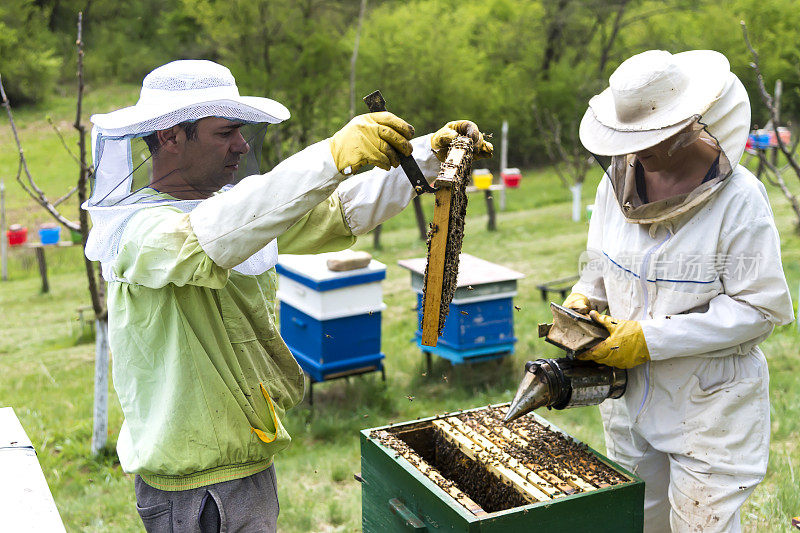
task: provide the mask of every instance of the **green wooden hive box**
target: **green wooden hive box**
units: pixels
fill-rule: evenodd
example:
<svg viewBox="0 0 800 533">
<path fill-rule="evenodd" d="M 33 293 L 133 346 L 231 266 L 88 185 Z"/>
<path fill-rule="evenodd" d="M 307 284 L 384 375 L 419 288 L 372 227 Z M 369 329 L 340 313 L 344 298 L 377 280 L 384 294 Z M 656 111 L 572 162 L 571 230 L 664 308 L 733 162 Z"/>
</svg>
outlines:
<svg viewBox="0 0 800 533">
<path fill-rule="evenodd" d="M 534 413 L 506 426 L 501 423 L 507 404 L 464 411 L 361 431 L 362 524 L 364 532 L 424 531 L 461 532 L 641 532 L 643 525 L 644 482 Z"/>
</svg>

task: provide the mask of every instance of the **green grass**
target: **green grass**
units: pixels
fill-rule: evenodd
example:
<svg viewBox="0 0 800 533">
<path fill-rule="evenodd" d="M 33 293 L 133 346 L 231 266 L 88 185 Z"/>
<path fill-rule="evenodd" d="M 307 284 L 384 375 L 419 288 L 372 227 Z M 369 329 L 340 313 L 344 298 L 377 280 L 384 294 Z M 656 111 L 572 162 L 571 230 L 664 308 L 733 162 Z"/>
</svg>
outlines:
<svg viewBox="0 0 800 533">
<path fill-rule="evenodd" d="M 536 324 L 548 318 L 547 302 L 541 302 L 536 283 L 573 273 L 585 243 L 587 224 L 570 221 L 569 194 L 547 168 L 525 171 L 521 189 L 508 191 L 507 210 L 499 213 L 497 233 L 487 233 L 484 201 L 480 195 L 472 195 L 463 251 L 512 267 L 527 275 L 520 283 L 515 321 L 518 342 L 515 356 L 497 362 L 455 367 L 435 358 L 432 375 L 425 376 L 424 357 L 411 341 L 416 323 L 409 273 L 396 265 L 397 259 L 424 256 L 424 244 L 418 239 L 412 208 L 385 224 L 381 251 L 372 250 L 370 236 L 361 240 L 356 248 L 368 250 L 388 266 L 384 284 L 383 347 L 388 380 L 384 385 L 377 374 L 315 385 L 315 409 L 304 403 L 288 413 L 286 424 L 294 439 L 293 445 L 276 459 L 281 507 L 280 530 L 290 532 L 360 530 L 360 486 L 352 477 L 360 468 L 358 431 L 365 428 L 508 400 L 513 396 L 525 360 L 558 353 L 536 337 Z M 0 283 L 0 307 L 4 318 L 0 327 L 0 405 L 13 407 L 37 450 L 42 468 L 68 531 L 143 531 L 135 507 L 132 478 L 121 471 L 113 448 L 123 418 L 112 389 L 109 420 L 109 450 L 96 459 L 89 452 L 92 424 L 94 344 L 79 343 L 75 308 L 89 302 L 79 249 L 48 250 L 51 293 L 42 296 L 36 266 L 29 251 L 12 250 L 9 282 Z M 771 364 L 772 428 L 770 471 L 742 511 L 746 531 L 786 531 L 791 516 L 800 514 L 800 495 L 794 475 L 800 476 L 800 375 L 797 362 L 799 337 L 794 324 L 779 329 L 762 345 Z M 74 167 L 38 110 L 26 110 L 18 116 L 30 162 L 46 191 L 67 189 L 74 180 Z M 600 420 L 595 407 L 556 412 L 547 410 L 542 415 L 600 451 L 605 451 Z M 794 295 L 800 280 L 800 238 L 792 232 L 792 214 L 783 197 L 769 189 L 782 238 L 785 271 Z M 129 88 L 97 90 L 87 96 L 87 109 L 104 110 L 136 100 L 135 90 Z M 47 216 L 32 207 L 16 184 L 7 182 L 8 203 L 16 220 L 31 224 Z M 0 176 L 12 176 L 16 169 L 13 150 L 0 150 Z M 72 120 L 66 98 L 51 103 L 50 113 L 57 122 Z M 0 121 L 0 145 L 8 147 L 7 123 Z M 599 175 L 584 185 L 584 197 L 591 197 Z M 425 198 L 425 211 L 431 213 L 431 198 Z"/>
</svg>

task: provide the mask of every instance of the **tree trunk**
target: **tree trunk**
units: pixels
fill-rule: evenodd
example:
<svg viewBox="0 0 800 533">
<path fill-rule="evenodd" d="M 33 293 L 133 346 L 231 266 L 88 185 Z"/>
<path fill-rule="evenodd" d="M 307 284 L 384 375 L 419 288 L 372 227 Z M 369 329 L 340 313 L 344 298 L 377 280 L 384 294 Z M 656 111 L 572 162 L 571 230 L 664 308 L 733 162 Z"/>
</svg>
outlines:
<svg viewBox="0 0 800 533">
<path fill-rule="evenodd" d="M 91 455 L 96 455 L 106 446 L 108 427 L 108 375 L 109 359 L 108 336 L 108 320 L 104 319 L 97 319 L 95 324 L 96 346 L 95 368 L 93 422 L 93 431 L 91 445 Z"/>
<path fill-rule="evenodd" d="M 542 79 L 546 80 L 549 79 L 549 71 L 551 64 L 558 60 L 558 50 L 561 45 L 561 38 L 566 22 L 566 10 L 569 0 L 559 0 L 555 8 L 553 16 L 547 30 L 546 46 L 543 57 L 542 68 Z"/>
</svg>

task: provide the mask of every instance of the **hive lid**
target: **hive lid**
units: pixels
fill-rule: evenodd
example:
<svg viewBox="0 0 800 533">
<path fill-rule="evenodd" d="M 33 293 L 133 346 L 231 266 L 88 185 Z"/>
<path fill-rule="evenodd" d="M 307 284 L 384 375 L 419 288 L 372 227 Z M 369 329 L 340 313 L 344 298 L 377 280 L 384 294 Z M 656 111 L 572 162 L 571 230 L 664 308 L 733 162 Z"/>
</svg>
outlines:
<svg viewBox="0 0 800 533">
<path fill-rule="evenodd" d="M 34 448 L 31 442 L 11 407 L 0 408 L 0 449 L 23 448 Z"/>
<path fill-rule="evenodd" d="M 302 255 L 280 254 L 275 270 L 280 274 L 318 291 L 324 291 L 383 280 L 386 276 L 386 265 L 374 259 L 364 268 L 346 271 L 331 271 L 327 266 L 327 260 L 337 254 L 333 252 L 313 255 Z"/>
<path fill-rule="evenodd" d="M 457 283 L 457 288 L 515 280 L 525 278 L 524 274 L 498 264 L 481 259 L 466 253 L 461 253 L 459 261 L 459 269 Z M 398 265 L 420 275 L 424 275 L 426 263 L 426 258 L 412 258 L 398 261 Z"/>
</svg>

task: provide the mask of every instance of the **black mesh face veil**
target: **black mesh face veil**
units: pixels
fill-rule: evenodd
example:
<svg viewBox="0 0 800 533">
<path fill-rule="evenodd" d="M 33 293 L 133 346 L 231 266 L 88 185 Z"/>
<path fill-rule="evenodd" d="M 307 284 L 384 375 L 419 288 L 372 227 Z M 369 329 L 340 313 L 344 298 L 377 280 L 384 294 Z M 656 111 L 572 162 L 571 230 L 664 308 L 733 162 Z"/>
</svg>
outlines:
<svg viewBox="0 0 800 533">
<path fill-rule="evenodd" d="M 609 169 L 611 165 L 612 160 L 612 156 L 601 156 L 590 152 L 591 156 L 600 167 L 605 174 L 609 175 Z"/>
</svg>

